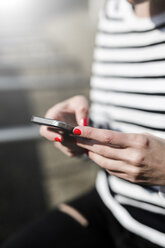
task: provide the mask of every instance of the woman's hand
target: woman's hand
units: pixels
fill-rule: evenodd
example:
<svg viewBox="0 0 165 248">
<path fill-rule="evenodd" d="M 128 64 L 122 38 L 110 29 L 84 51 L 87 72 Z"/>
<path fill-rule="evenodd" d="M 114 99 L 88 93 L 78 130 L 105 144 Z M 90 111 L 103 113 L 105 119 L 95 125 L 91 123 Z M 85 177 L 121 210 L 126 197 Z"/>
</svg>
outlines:
<svg viewBox="0 0 165 248">
<path fill-rule="evenodd" d="M 84 139 L 78 138 L 77 146 L 78 146 L 88 150 L 89 152 L 88 154 L 90 159 L 109 172 L 109 173 L 129 181 L 136 183 L 151 185 L 165 185 L 165 140 L 149 134 L 122 133 L 114 131 L 109 130 L 99 129 L 88 127 L 82 127 L 78 126 L 72 131 Z"/>
<path fill-rule="evenodd" d="M 59 120 L 70 124 L 74 126 L 76 125 L 85 126 L 87 125 L 88 111 L 88 103 L 87 99 L 83 96 L 79 95 L 68 99 L 65 101 L 59 103 L 54 106 L 48 110 L 45 116 L 47 118 Z M 45 126 L 41 126 L 40 130 L 40 134 L 44 137 L 51 141 L 55 141 L 55 146 L 59 148 L 65 154 L 70 157 L 83 154 L 84 153 L 84 149 L 77 146 L 73 137 L 69 136 L 64 136 Z"/>
</svg>

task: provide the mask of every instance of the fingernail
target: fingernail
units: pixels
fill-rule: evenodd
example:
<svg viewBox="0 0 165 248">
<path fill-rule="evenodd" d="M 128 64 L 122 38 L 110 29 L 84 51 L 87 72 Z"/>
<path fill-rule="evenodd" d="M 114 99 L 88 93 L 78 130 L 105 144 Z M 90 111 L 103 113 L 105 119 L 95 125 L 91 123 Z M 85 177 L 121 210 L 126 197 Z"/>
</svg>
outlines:
<svg viewBox="0 0 165 248">
<path fill-rule="evenodd" d="M 80 130 L 76 128 L 76 129 L 73 130 L 73 134 L 77 135 L 81 135 L 81 130 Z"/>
<path fill-rule="evenodd" d="M 53 139 L 57 142 L 61 142 L 63 140 L 61 138 L 57 137 L 56 137 Z"/>
<path fill-rule="evenodd" d="M 83 118 L 82 120 L 81 118 L 81 125 L 83 126 L 87 126 L 87 118 Z"/>
</svg>

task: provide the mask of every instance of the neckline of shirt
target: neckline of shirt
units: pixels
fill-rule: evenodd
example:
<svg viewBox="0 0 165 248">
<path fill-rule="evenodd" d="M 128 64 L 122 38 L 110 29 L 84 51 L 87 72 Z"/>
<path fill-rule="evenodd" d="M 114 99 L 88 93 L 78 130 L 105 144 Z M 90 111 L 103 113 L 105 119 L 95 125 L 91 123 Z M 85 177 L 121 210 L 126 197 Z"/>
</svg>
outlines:
<svg viewBox="0 0 165 248">
<path fill-rule="evenodd" d="M 113 18 L 118 18 L 124 21 L 128 27 L 131 29 L 143 30 L 147 29 L 151 29 L 156 27 L 164 23 L 165 23 L 165 11 L 159 14 L 152 17 L 138 17 L 135 13 L 133 9 L 131 4 L 125 0 L 109 0 L 107 7 L 107 11 L 110 17 Z"/>
<path fill-rule="evenodd" d="M 159 25 L 162 25 L 160 24 L 165 23 L 165 11 L 157 15 L 155 15 L 152 17 L 138 17 L 135 13 L 132 7 L 132 5 L 125 0 L 122 0 L 120 1 L 126 4 L 127 11 L 125 11 L 124 20 L 130 22 L 135 28 L 135 24 L 138 27 L 156 27 Z"/>
</svg>

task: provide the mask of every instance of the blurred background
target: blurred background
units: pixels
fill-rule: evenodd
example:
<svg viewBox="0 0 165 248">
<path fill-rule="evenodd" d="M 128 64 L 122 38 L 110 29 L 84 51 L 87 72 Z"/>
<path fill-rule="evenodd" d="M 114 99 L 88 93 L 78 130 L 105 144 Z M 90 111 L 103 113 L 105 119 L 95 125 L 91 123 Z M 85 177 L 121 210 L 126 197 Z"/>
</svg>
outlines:
<svg viewBox="0 0 165 248">
<path fill-rule="evenodd" d="M 97 170 L 99 170 L 90 161 L 86 162 L 77 158 L 69 159 L 64 155 L 54 148 L 53 144 L 41 138 L 39 134 L 39 127 L 30 124 L 30 119 L 32 115 L 44 116 L 46 111 L 56 103 L 77 94 L 83 94 L 88 97 L 89 85 L 94 42 L 97 24 L 97 20 L 98 12 L 103 3 L 103 0 L 16 0 L 0 0 L 0 243 L 6 239 L 14 232 L 20 229 L 30 221 L 40 217 L 41 215 L 61 202 L 68 200 L 86 191 L 93 186 Z"/>
</svg>

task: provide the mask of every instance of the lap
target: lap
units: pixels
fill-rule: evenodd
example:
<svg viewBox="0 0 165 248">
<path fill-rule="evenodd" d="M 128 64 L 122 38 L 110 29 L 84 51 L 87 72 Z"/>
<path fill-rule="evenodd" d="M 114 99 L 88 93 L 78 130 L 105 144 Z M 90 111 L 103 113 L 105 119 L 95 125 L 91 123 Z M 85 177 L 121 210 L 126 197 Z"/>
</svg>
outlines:
<svg viewBox="0 0 165 248">
<path fill-rule="evenodd" d="M 97 194 L 95 190 L 92 191 L 73 201 L 66 203 L 75 209 L 88 221 L 88 225 L 84 226 L 76 220 L 71 216 L 57 208 L 51 211 L 44 216 L 39 220 L 31 224 L 23 230 L 16 234 L 7 241 L 1 248 L 10 248 L 15 247 L 19 248 L 47 247 L 51 248 L 58 247 L 62 248 L 68 246 L 73 248 L 76 247 L 91 247 L 95 245 L 103 245 L 105 248 L 108 243 L 107 236 L 103 229 L 101 228 L 100 223 L 101 216 L 99 216 L 94 219 L 94 216 L 98 210 L 99 206 L 97 206 L 98 198 Z"/>
<path fill-rule="evenodd" d="M 119 224 L 110 211 L 103 203 L 95 189 L 94 189 L 89 192 L 74 200 L 65 204 L 74 209 L 87 221 L 87 225 L 83 225 L 72 216 L 64 211 L 62 211 L 57 208 L 49 212 L 43 216 L 40 220 L 36 221 L 28 226 L 23 230 L 16 234 L 7 241 L 1 248 L 31 248 L 35 247 L 62 248 L 68 246 L 74 248 L 84 248 L 99 246 L 111 248 L 142 248 L 157 248 L 159 247 L 142 238 L 128 231 Z"/>
</svg>

